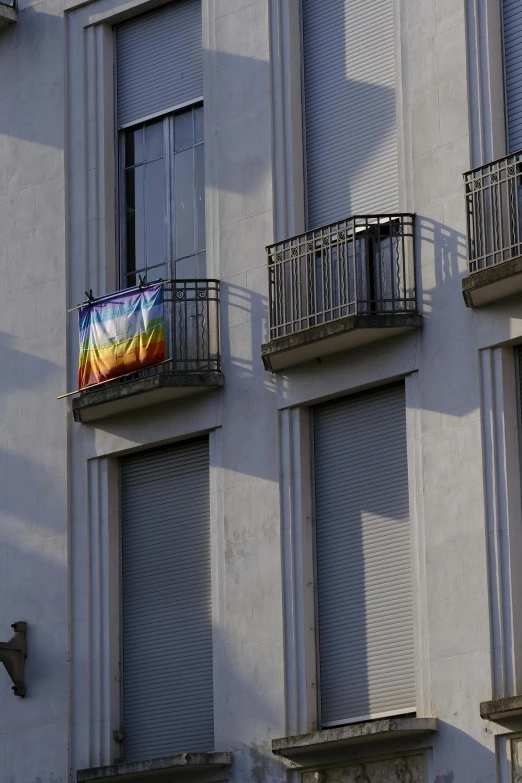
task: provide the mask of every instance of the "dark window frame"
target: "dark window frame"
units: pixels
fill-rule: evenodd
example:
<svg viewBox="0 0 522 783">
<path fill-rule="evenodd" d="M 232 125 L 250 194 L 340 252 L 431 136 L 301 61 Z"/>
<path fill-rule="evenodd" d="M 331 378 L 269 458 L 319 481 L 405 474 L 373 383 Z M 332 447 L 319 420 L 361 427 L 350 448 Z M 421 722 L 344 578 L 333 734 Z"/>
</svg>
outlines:
<svg viewBox="0 0 522 783">
<path fill-rule="evenodd" d="M 150 281 L 158 279 L 204 279 L 206 274 L 205 207 L 205 182 L 203 104 L 200 100 L 187 106 L 153 118 L 148 118 L 118 131 L 119 253 L 118 273 L 119 283 L 123 289 L 139 283 L 138 274 Z M 147 231 L 153 219 L 158 229 L 157 211 L 149 214 L 149 224 L 146 219 L 147 202 L 146 191 L 146 175 L 142 179 L 142 202 L 141 206 L 143 223 L 142 238 L 142 258 L 136 258 L 136 230 L 129 231 L 129 187 L 130 172 L 149 168 L 159 160 L 163 160 L 164 191 L 163 196 L 164 220 L 164 254 L 162 260 L 147 257 L 148 247 Z M 193 233 L 185 231 L 185 236 L 181 237 L 184 224 L 181 220 L 178 210 L 184 209 L 183 194 L 177 186 L 177 178 L 180 174 L 182 158 L 187 162 L 189 151 L 192 155 L 192 203 L 188 200 L 192 214 L 191 218 Z M 163 149 L 162 154 L 146 157 L 146 138 L 147 128 L 161 127 Z M 186 131 L 189 127 L 193 138 L 177 145 L 184 123 Z M 131 140 L 139 138 L 141 133 L 142 156 L 135 145 L 130 155 Z M 194 241 L 190 248 L 187 244 L 187 236 L 189 242 Z M 180 236 L 186 245 L 181 246 Z M 131 214 L 136 215 L 136 206 Z M 129 245 L 133 248 L 129 255 Z M 134 190 L 134 206 L 136 201 Z"/>
</svg>

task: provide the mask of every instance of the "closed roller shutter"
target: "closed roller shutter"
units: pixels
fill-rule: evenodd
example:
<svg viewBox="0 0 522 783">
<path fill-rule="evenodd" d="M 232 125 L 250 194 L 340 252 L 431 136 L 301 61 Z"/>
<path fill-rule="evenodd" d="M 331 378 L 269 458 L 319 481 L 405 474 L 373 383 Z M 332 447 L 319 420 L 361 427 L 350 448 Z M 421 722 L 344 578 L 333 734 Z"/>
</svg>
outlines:
<svg viewBox="0 0 522 783">
<path fill-rule="evenodd" d="M 308 204 L 308 227 L 312 228 L 357 214 L 390 213 L 398 209 L 398 170 L 396 116 L 393 0 L 361 0 L 346 2 L 339 0 L 302 0 L 305 116 Z"/>
<path fill-rule="evenodd" d="M 518 0 L 503 0 L 503 27 L 506 89 L 507 115 L 508 146 L 509 152 L 514 152 L 522 149 L 522 3 Z"/>
<path fill-rule="evenodd" d="M 209 467 L 208 438 L 124 458 L 121 463 L 122 579 L 123 641 L 123 747 L 125 760 L 135 760 L 184 752 L 213 750 L 214 740 L 213 717 L 213 680 L 209 508 Z"/>
<path fill-rule="evenodd" d="M 322 405 L 314 410 L 315 503 L 321 714 L 322 726 L 331 726 L 369 717 L 415 710 L 414 641 L 404 386 L 400 384 Z"/>
<path fill-rule="evenodd" d="M 117 111 L 119 127 L 200 98 L 203 94 L 202 31 L 201 0 L 178 0 L 176 2 L 149 13 L 141 15 L 116 26 L 117 90 Z"/>
</svg>

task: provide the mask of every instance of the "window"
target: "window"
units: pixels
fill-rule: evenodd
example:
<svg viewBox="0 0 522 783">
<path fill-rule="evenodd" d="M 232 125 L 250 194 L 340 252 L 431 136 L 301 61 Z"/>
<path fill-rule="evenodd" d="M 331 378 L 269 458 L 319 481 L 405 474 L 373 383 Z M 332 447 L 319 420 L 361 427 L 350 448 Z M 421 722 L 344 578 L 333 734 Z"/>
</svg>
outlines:
<svg viewBox="0 0 522 783">
<path fill-rule="evenodd" d="M 179 112 L 133 126 L 121 131 L 120 153 L 122 209 L 121 220 L 121 282 L 123 287 L 135 285 L 140 275 L 150 281 L 160 278 L 204 278 L 206 274 L 205 237 L 203 107 L 199 104 Z"/>
<path fill-rule="evenodd" d="M 120 463 L 121 522 L 122 694 L 123 760 L 130 761 L 187 752 L 210 752 L 214 750 L 213 650 L 212 623 L 209 474 L 209 449 L 208 436 L 124 457 Z"/>
<path fill-rule="evenodd" d="M 522 7 L 519 0 L 502 0 L 504 56 L 505 84 L 508 152 L 516 152 L 522 148 L 522 108 L 520 97 L 522 86 Z"/>
<path fill-rule="evenodd" d="M 399 206 L 395 83 L 396 71 L 394 19 L 394 3 L 390 0 L 364 0 L 349 3 L 336 0 L 302 0 L 302 39 L 306 160 L 307 220 L 309 229 L 339 220 L 354 214 L 392 214 Z"/>
<path fill-rule="evenodd" d="M 320 723 L 323 728 L 395 714 L 415 712 L 415 676 L 414 629 L 407 459 L 405 389 L 402 383 L 323 403 L 313 409 L 314 486 L 320 710 Z"/>
</svg>

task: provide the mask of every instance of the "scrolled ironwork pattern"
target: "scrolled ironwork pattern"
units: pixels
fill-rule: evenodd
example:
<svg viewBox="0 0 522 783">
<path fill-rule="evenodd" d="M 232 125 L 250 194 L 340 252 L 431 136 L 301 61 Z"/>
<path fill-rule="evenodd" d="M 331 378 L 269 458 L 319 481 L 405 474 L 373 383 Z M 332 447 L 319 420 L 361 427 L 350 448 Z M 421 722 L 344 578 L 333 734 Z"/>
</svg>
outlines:
<svg viewBox="0 0 522 783">
<path fill-rule="evenodd" d="M 522 205 L 522 151 L 477 168 L 464 174 L 468 235 L 468 262 L 470 274 L 522 255 L 521 209 Z"/>
<path fill-rule="evenodd" d="M 414 244 L 414 215 L 410 214 L 357 216 L 304 233 L 267 247 L 270 308 L 270 339 L 274 339 L 350 315 L 411 313 L 417 310 L 415 283 Z"/>
<path fill-rule="evenodd" d="M 168 361 L 142 370 L 124 378 L 116 379 L 106 384 L 107 387 L 124 384 L 140 378 L 170 373 L 184 374 L 209 371 L 221 372 L 219 324 L 219 280 L 175 280 L 164 282 L 165 356 Z M 90 393 L 88 388 L 82 393 Z"/>
</svg>

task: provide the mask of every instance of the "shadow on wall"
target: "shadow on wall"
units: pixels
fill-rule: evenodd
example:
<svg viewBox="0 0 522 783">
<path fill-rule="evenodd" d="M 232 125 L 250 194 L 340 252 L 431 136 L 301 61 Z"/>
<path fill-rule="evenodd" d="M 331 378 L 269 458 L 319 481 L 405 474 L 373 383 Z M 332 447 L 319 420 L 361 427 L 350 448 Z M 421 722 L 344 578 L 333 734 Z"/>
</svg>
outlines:
<svg viewBox="0 0 522 783">
<path fill-rule="evenodd" d="M 2 77 L 0 88 L 0 141 L 2 145 L 22 141 L 28 141 L 41 146 L 62 149 L 64 145 L 63 131 L 64 122 L 56 119 L 63 116 L 63 75 L 65 22 L 59 8 L 54 2 L 45 2 L 19 9 L 19 18 L 17 24 L 4 28 L 0 33 L 0 70 Z M 12 151 L 13 164 L 16 158 L 16 151 Z M 61 81 L 56 81 L 59 73 Z"/>
<path fill-rule="evenodd" d="M 263 639 L 263 633 L 266 623 L 254 628 L 256 617 L 252 611 L 241 616 L 233 612 L 227 619 L 223 628 L 213 627 L 213 647 L 220 651 L 221 668 L 214 676 L 218 679 L 218 689 L 223 710 L 221 714 L 216 714 L 215 733 L 216 749 L 229 750 L 234 754 L 233 780 L 257 783 L 284 783 L 285 771 L 279 759 L 272 754 L 271 739 L 285 735 L 285 718 L 283 708 L 282 638 Z M 266 607 L 264 614 L 267 622 L 270 615 L 279 608 Z M 237 595 L 237 599 L 246 607 L 245 596 Z M 260 648 L 265 652 L 259 656 Z"/>
<path fill-rule="evenodd" d="M 17 398 L 9 399 L 9 392 L 20 391 L 26 391 L 34 395 L 36 385 L 41 386 L 56 378 L 56 371 L 62 369 L 58 364 L 35 353 L 37 346 L 32 347 L 32 338 L 22 339 L 15 339 L 12 333 L 0 331 L 0 361 L 4 370 L 0 378 L 0 422 L 6 406 L 12 404 L 17 405 Z M 24 312 L 17 315 L 24 317 Z M 20 350 L 20 346 L 27 350 Z"/>
<path fill-rule="evenodd" d="M 11 623 L 20 620 L 27 621 L 29 650 L 25 673 L 28 695 L 22 700 L 14 697 L 11 690 L 12 682 L 0 665 L 0 697 L 5 708 L 0 711 L 0 735 L 6 731 L 17 739 L 7 743 L 5 761 L 9 779 L 18 779 L 25 768 L 20 757 L 20 748 L 25 747 L 29 781 L 39 772 L 44 780 L 51 770 L 55 773 L 62 763 L 57 761 L 59 753 L 52 735 L 53 724 L 57 724 L 56 733 L 66 741 L 66 712 L 68 685 L 67 670 L 67 553 L 65 508 L 66 504 L 66 479 L 42 464 L 42 460 L 21 455 L 10 448 L 0 448 L 0 594 L 4 597 L 0 607 L 0 641 L 7 641 L 12 635 Z M 41 747 L 41 755 L 33 755 L 31 729 L 49 735 L 49 747 Z"/>
<path fill-rule="evenodd" d="M 431 359 L 423 363 L 422 381 L 422 407 L 424 411 L 434 412 L 457 419 L 480 409 L 479 384 L 470 384 L 470 379 L 477 377 L 477 354 L 469 349 L 475 323 L 473 318 L 455 319 L 455 312 L 465 314 L 466 310 L 462 296 L 461 281 L 466 272 L 467 256 L 467 240 L 465 235 L 441 223 L 423 215 L 416 215 L 416 274 L 418 306 L 425 322 L 421 339 L 424 353 Z M 450 371 L 455 367 L 460 367 L 460 372 Z M 444 385 L 439 381 L 444 372 Z M 436 329 L 429 328 L 436 323 Z"/>
</svg>

